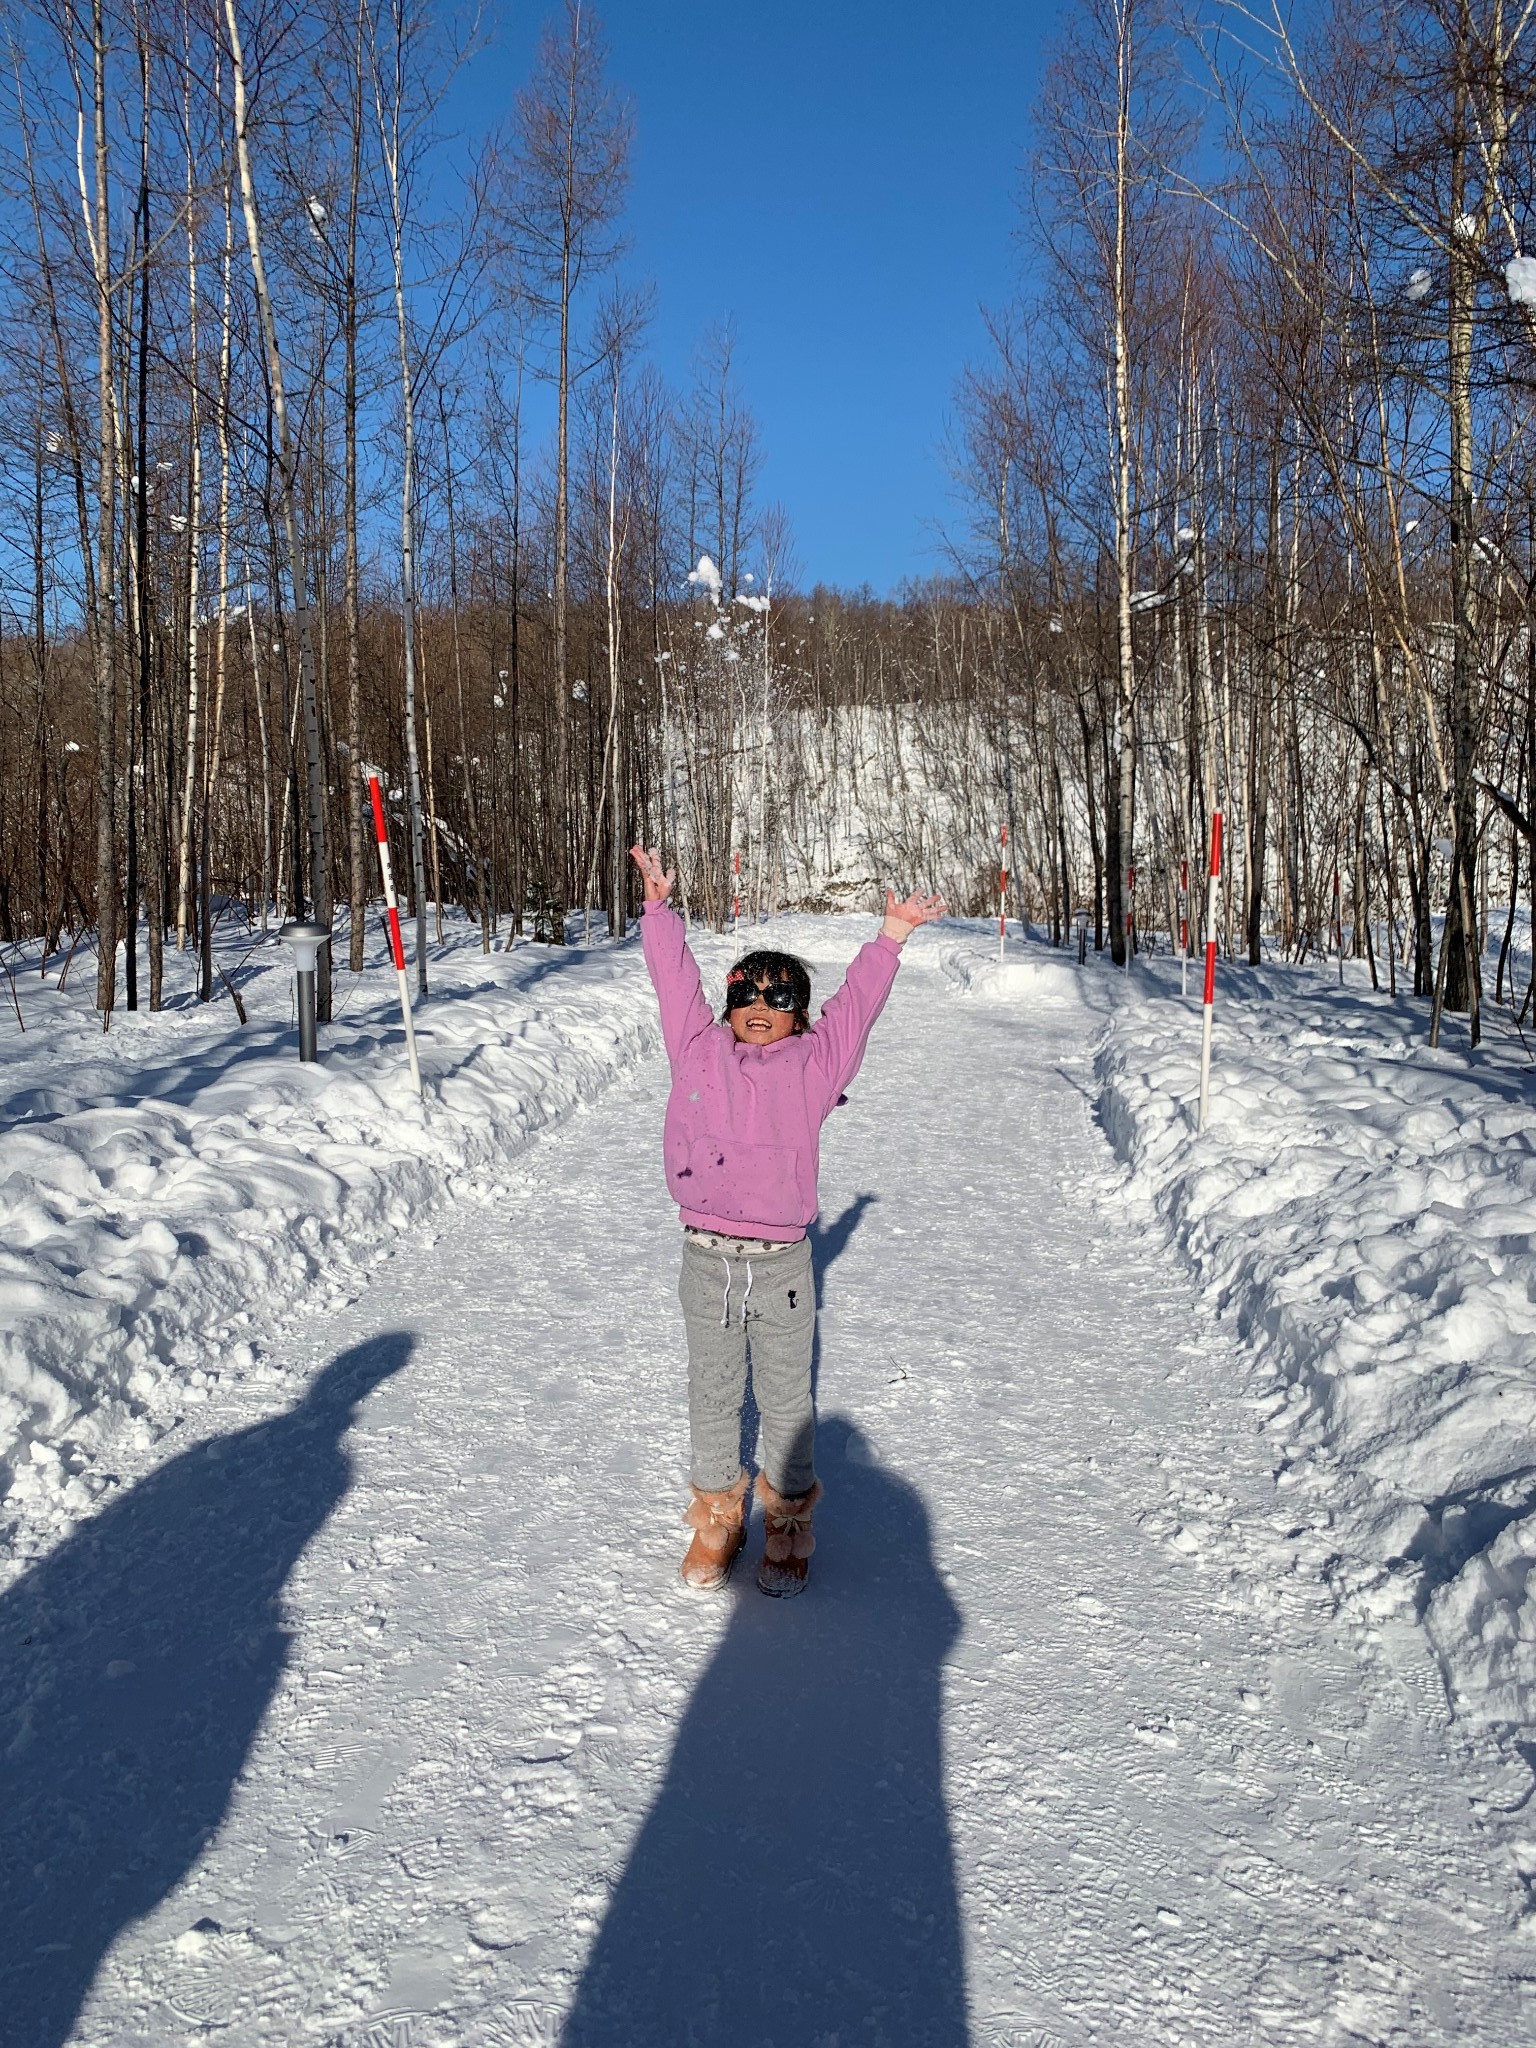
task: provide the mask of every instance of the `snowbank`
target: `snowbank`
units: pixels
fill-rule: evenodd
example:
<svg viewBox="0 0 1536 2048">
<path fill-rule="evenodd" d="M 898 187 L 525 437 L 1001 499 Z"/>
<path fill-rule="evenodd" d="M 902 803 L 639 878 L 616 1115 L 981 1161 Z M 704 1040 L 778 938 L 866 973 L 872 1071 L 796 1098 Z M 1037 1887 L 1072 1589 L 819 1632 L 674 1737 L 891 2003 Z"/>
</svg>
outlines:
<svg viewBox="0 0 1536 2048">
<path fill-rule="evenodd" d="M 61 995 L 56 958 L 47 978 L 16 968 L 25 1035 L 8 1007 L 0 1018 L 0 1522 L 18 1562 L 58 1538 L 111 1481 L 112 1447 L 151 1443 L 222 1379 L 270 1375 L 254 1341 L 297 1304 L 332 1307 L 356 1293 L 367 1270 L 452 1193 L 474 1186 L 489 1194 L 531 1134 L 597 1093 L 621 1066 L 660 1041 L 638 945 L 482 955 L 477 932 L 458 920 L 432 963 L 433 997 L 418 1015 L 425 1104 L 410 1089 L 392 971 L 377 946 L 360 981 L 337 974 L 337 1023 L 322 1030 L 322 1063 L 301 1069 L 292 1022 L 292 960 L 274 939 L 260 943 L 236 977 L 251 1020 L 242 1029 L 226 997 L 206 1008 L 191 1000 L 192 961 L 167 955 L 167 1006 L 160 1014 L 118 1012 L 106 1036 L 89 1004 L 90 963 L 77 960 Z M 249 939 L 224 954 L 232 973 Z"/>
<path fill-rule="evenodd" d="M 998 956 L 995 920 L 945 919 L 931 941 L 933 965 L 951 986 L 961 992 L 1028 1006 L 1032 1010 L 1078 1007 L 1083 1002 L 1084 984 L 1077 979 L 1075 952 L 1049 949 L 1031 937 L 1021 937 L 1011 921 L 1001 961 Z"/>
<path fill-rule="evenodd" d="M 1233 1311 L 1275 1376 L 1272 1415 L 1283 1485 L 1304 1486 L 1322 1510 L 1326 1567 L 1341 1597 L 1364 1619 L 1410 1611 L 1426 1621 L 1455 1709 L 1507 1735 L 1536 1711 L 1536 1110 L 1536 1085 L 1518 1041 L 1494 1015 L 1488 1044 L 1468 1058 L 1463 1025 L 1448 1019 L 1446 1048 L 1426 1049 L 1427 1006 L 1371 994 L 1354 968 L 1343 990 L 1323 970 L 1222 969 L 1211 1118 L 1203 1137 L 1193 1133 L 1199 1040 L 1198 997 L 1180 1000 L 1176 970 L 1158 963 L 1115 983 L 1112 1021 L 1098 1058 L 1102 1120 L 1116 1150 L 1219 1306 Z"/>
</svg>

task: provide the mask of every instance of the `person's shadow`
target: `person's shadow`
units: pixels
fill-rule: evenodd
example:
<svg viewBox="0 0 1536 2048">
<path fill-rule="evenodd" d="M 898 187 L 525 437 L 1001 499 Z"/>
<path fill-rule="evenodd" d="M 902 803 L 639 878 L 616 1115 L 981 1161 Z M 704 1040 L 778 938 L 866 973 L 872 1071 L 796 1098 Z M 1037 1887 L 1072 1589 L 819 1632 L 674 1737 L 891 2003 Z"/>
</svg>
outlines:
<svg viewBox="0 0 1536 2048">
<path fill-rule="evenodd" d="M 926 1511 L 913 1487 L 877 1465 L 855 1427 L 832 1416 L 818 1432 L 818 1464 L 826 1491 L 810 1588 L 792 1603 L 762 1598 L 752 1580 L 756 1544 L 737 1568 L 730 1629 L 686 1710 L 665 1780 L 613 1896 L 561 2035 L 562 2048 L 813 2048 L 813 2044 L 962 2048 L 969 2038 L 961 1933 L 943 1775 L 940 1677 L 961 1619 L 933 1564 Z"/>
<path fill-rule="evenodd" d="M 807 1232 L 812 1248 L 818 1308 L 824 1305 L 827 1271 L 844 1251 L 868 1209 L 880 1199 L 874 1193 L 860 1193 L 831 1221 L 814 1218 Z M 760 1417 L 750 1376 L 743 1404 L 740 1457 L 743 1467 L 754 1471 L 760 1427 Z M 813 1402 L 819 1394 L 821 1371 L 821 1323 L 819 1315 L 813 1335 L 811 1370 Z"/>
<path fill-rule="evenodd" d="M 108 1945 L 126 1925 L 151 1911 L 195 1862 L 219 1825 L 288 1656 L 280 1599 L 290 1570 L 348 1488 L 350 1460 L 340 1441 L 361 1401 L 410 1357 L 415 1339 L 398 1331 L 374 1338 L 330 1362 L 297 1406 L 274 1419 L 202 1444 L 168 1461 L 79 1530 L 0 1598 L 0 2037 L 18 2048 L 54 2048 L 67 2037 Z"/>
<path fill-rule="evenodd" d="M 856 1195 L 835 1218 L 824 1220 L 819 1217 L 812 1222 L 808 1230 L 819 1284 L 828 1269 L 844 1251 L 868 1209 L 878 1203 L 879 1197 L 870 1191 Z"/>
</svg>

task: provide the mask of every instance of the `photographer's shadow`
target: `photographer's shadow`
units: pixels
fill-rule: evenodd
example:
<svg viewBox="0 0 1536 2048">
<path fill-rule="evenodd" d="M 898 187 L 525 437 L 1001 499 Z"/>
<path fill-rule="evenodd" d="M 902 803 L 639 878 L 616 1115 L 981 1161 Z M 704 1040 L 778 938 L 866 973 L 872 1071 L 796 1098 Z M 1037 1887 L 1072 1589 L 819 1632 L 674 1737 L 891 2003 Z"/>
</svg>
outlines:
<svg viewBox="0 0 1536 2048">
<path fill-rule="evenodd" d="M 816 1460 L 826 1489 L 810 1589 L 793 1603 L 762 1598 L 751 1579 L 760 1538 L 737 1567 L 730 1628 L 685 1713 L 665 1780 L 611 1901 L 561 2037 L 563 2048 L 753 2048 L 899 2043 L 905 2048 L 962 2048 L 968 2039 L 962 1943 L 943 1775 L 941 1689 L 943 1664 L 960 1631 L 960 1616 L 933 1564 L 926 1511 L 912 1487 L 875 1464 L 858 1430 L 836 1416 L 821 1424 Z"/>
<path fill-rule="evenodd" d="M 193 1866 L 220 1824 L 289 1654 L 280 1601 L 294 1564 L 346 1492 L 351 1463 L 341 1441 L 360 1401 L 407 1362 L 415 1340 L 392 1332 L 336 1357 L 293 1409 L 261 1424 L 203 1443 L 166 1462 L 75 1533 L 0 1598 L 0 2038 L 23 2048 L 54 2048 L 67 2038 L 107 1948 L 124 1927 L 150 1913 Z"/>
</svg>

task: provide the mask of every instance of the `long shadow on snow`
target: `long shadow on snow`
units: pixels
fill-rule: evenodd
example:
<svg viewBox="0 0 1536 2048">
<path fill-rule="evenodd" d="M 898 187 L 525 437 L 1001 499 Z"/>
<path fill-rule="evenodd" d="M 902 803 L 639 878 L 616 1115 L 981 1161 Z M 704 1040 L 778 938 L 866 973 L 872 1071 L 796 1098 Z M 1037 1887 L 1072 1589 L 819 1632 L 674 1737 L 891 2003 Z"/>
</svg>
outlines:
<svg viewBox="0 0 1536 2048">
<path fill-rule="evenodd" d="M 831 1222 L 813 1219 L 808 1231 L 812 1247 L 818 1309 L 824 1304 L 826 1272 L 844 1250 L 866 1212 L 879 1198 L 873 1193 L 858 1194 Z M 742 1414 L 741 1462 L 745 1467 L 754 1464 L 760 1421 L 749 1373 L 749 1381 Z M 821 1327 L 819 1319 L 813 1337 L 812 1364 L 812 1400 L 819 1394 L 821 1359 Z"/>
<path fill-rule="evenodd" d="M 820 1218 L 813 1220 L 808 1231 L 812 1247 L 817 1293 L 818 1308 L 824 1307 L 827 1272 L 845 1249 L 868 1209 L 880 1199 L 876 1194 L 866 1192 L 857 1195 L 836 1217 L 825 1221 Z M 819 1318 L 813 1340 L 812 1373 L 813 1396 L 819 1393 L 821 1369 L 821 1326 Z"/>
<path fill-rule="evenodd" d="M 818 1282 L 818 1300 L 821 1278 L 825 1272 L 844 1251 L 867 1210 L 880 1199 L 876 1194 L 865 1192 L 856 1196 L 837 1217 L 827 1221 L 817 1218 L 809 1227 Z"/>
<path fill-rule="evenodd" d="M 79 1530 L 0 1599 L 0 2028 L 0 2038 L 21 2048 L 54 2048 L 67 2037 L 107 1947 L 126 1925 L 151 1911 L 195 1862 L 219 1825 L 288 1656 L 279 1600 L 293 1565 L 346 1492 L 351 1463 L 340 1441 L 360 1401 L 407 1362 L 415 1340 L 389 1332 L 336 1357 L 294 1408 L 267 1422 L 208 1442 L 173 1458 Z"/>
<path fill-rule="evenodd" d="M 962 1621 L 933 1564 L 926 1511 L 913 1487 L 875 1464 L 860 1434 L 842 1417 L 828 1418 L 818 1438 L 818 1463 L 826 1489 L 811 1589 L 791 1604 L 764 1599 L 740 1566 L 729 1630 L 686 1710 L 665 1780 L 611 1901 L 561 2038 L 565 2048 L 754 2048 L 836 2040 L 841 2047 L 962 2048 L 969 2041 L 960 1925 L 942 1769 L 941 1672 Z"/>
</svg>

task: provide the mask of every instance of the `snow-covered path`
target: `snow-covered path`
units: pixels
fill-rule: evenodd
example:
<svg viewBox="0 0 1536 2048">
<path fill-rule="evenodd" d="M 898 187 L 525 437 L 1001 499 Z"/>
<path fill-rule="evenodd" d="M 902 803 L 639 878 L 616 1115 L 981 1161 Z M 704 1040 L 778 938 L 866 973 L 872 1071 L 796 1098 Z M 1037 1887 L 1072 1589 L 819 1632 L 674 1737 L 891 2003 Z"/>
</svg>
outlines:
<svg viewBox="0 0 1536 2048">
<path fill-rule="evenodd" d="M 17 2048 L 180 2041 L 601 2048 L 958 2048 L 958 2044 L 1515 2042 L 1536 2037 L 1536 1959 L 1512 1924 L 1512 1882 L 1476 1823 L 1468 1771 L 1419 1631 L 1353 1642 L 1298 1559 L 1243 1359 L 1156 1245 L 1136 1243 L 1089 1097 L 1094 1020 L 1066 968 L 1041 969 L 1012 997 L 961 994 L 920 939 L 824 1154 L 819 1459 L 826 1490 L 810 1594 L 793 1605 L 762 1600 L 744 1571 L 723 1601 L 690 1597 L 675 1583 L 685 1431 L 675 1225 L 658 1168 L 664 1067 L 651 1058 L 531 1152 L 510 1201 L 458 1204 L 435 1245 L 400 1252 L 349 1310 L 299 1327 L 286 1363 L 310 1388 L 288 1411 L 229 1401 L 216 1434 L 144 1478 L 0 1602 L 4 1655 L 38 1658 L 29 1743 L 0 1760 L 0 1809 L 22 1833 L 0 1880 L 0 1924 L 25 1935 L 0 2034 Z"/>
</svg>

